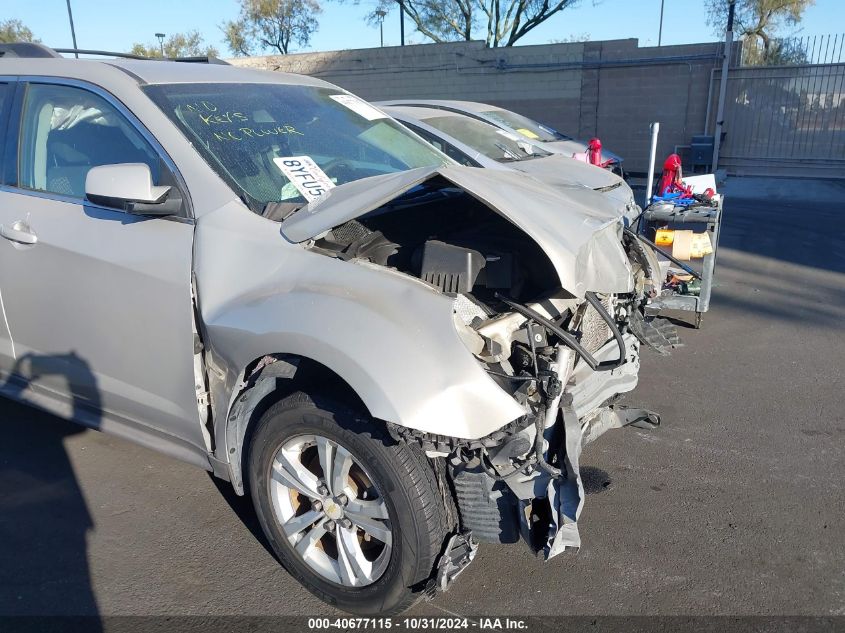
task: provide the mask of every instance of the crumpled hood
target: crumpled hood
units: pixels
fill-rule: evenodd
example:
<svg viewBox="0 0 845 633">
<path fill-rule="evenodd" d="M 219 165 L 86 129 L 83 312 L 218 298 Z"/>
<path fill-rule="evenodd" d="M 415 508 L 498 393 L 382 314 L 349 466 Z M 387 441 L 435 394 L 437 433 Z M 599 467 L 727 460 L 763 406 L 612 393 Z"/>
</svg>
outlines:
<svg viewBox="0 0 845 633">
<path fill-rule="evenodd" d="M 633 193 L 629 185 L 619 176 L 606 169 L 564 156 L 556 154 L 551 156 L 509 163 L 509 167 L 528 174 L 548 185 L 564 189 L 564 193 L 573 188 L 584 187 L 598 191 L 614 202 L 616 217 L 625 217 L 631 221 L 640 214 L 634 203 Z"/>
<path fill-rule="evenodd" d="M 561 287 L 581 298 L 586 291 L 605 293 L 630 292 L 633 288 L 633 279 L 629 263 L 621 243 L 621 225 L 612 204 L 604 197 L 586 188 L 574 188 L 569 194 L 550 187 L 522 173 L 514 171 L 485 170 L 455 165 L 420 168 L 358 180 L 336 187 L 282 222 L 280 231 L 288 241 L 297 243 L 312 239 L 337 226 L 380 207 L 415 187 L 432 179 L 441 178 L 462 189 L 510 221 L 535 240 L 548 256 L 560 278 Z"/>
</svg>

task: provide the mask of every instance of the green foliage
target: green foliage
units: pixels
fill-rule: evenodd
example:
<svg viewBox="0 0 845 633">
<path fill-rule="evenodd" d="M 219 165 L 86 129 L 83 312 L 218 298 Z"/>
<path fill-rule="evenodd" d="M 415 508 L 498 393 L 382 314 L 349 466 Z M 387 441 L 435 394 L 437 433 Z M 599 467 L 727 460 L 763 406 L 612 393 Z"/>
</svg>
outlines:
<svg viewBox="0 0 845 633">
<path fill-rule="evenodd" d="M 743 63 L 749 65 L 771 65 L 784 63 L 800 63 L 805 53 L 785 40 L 776 39 L 777 34 L 785 28 L 797 25 L 801 20 L 806 9 L 814 4 L 816 0 L 736 0 L 733 31 L 736 39 L 743 39 Z M 715 35 L 723 35 L 727 25 L 729 0 L 708 0 L 708 23 L 713 27 Z"/>
<path fill-rule="evenodd" d="M 25 42 L 33 42 L 37 43 L 41 41 L 34 37 L 33 32 L 19 20 L 15 19 L 0 20 L 0 43 Z"/>
<path fill-rule="evenodd" d="M 214 57 L 218 56 L 218 51 L 212 46 L 206 46 L 202 36 L 196 31 L 191 31 L 184 33 L 176 33 L 166 38 L 163 43 L 164 57 L 168 58 L 205 56 Z M 153 58 L 162 58 L 162 47 L 159 42 L 146 44 L 135 43 L 129 52 L 133 54 Z"/>
<path fill-rule="evenodd" d="M 414 23 L 419 32 L 436 42 L 484 39 L 488 47 L 511 46 L 537 26 L 564 9 L 575 6 L 578 0 L 380 0 L 368 19 L 372 23 L 379 21 L 375 11 L 389 12 L 402 6 L 408 16 Z"/>
<path fill-rule="evenodd" d="M 747 66 L 762 66 L 797 65 L 809 63 L 806 49 L 801 39 L 770 39 L 765 41 L 748 38 L 743 41 L 742 56 L 742 65 Z"/>
<path fill-rule="evenodd" d="M 285 54 L 290 52 L 292 42 L 303 47 L 308 45 L 312 34 L 317 31 L 319 25 L 316 17 L 322 10 L 317 0 L 240 0 L 241 9 L 237 20 L 224 23 L 221 27 L 228 47 L 234 55 L 250 55 L 260 52 L 270 51 Z"/>
</svg>

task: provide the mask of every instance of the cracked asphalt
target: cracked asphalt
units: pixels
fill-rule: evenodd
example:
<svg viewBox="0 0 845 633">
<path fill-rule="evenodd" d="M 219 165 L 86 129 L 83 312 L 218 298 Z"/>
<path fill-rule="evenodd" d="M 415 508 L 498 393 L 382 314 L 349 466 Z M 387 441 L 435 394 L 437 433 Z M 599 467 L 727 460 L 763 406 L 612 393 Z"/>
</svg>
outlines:
<svg viewBox="0 0 845 633">
<path fill-rule="evenodd" d="M 581 521 L 582 551 L 542 563 L 523 546 L 482 545 L 477 559 L 449 592 L 414 608 L 414 613 L 482 615 L 845 615 L 845 413 L 845 233 L 841 205 L 784 198 L 774 200 L 728 199 L 712 306 L 700 330 L 680 327 L 685 345 L 668 358 L 644 352 L 640 386 L 626 401 L 661 412 L 664 424 L 656 431 L 613 430 L 587 449 L 582 459 L 588 494 Z M 333 615 L 333 611 L 292 581 L 264 547 L 250 506 L 204 472 L 116 438 L 82 428 L 5 399 L 0 404 L 3 444 L 0 454 L 0 614 L 180 615 Z"/>
</svg>

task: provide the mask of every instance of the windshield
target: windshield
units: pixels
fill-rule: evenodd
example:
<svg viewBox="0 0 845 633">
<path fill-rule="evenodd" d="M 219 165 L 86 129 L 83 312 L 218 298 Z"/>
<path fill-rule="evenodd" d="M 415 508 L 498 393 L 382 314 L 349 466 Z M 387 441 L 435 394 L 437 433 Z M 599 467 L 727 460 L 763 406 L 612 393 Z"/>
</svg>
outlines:
<svg viewBox="0 0 845 633">
<path fill-rule="evenodd" d="M 550 155 L 546 151 L 517 135 L 480 121 L 462 116 L 447 116 L 424 119 L 425 123 L 451 136 L 486 156 L 500 162 L 505 162 L 535 158 Z"/>
<path fill-rule="evenodd" d="M 338 89 L 296 85 L 215 83 L 211 84 L 175 84 L 148 86 L 144 88 L 152 99 L 181 130 L 209 164 L 259 214 L 269 203 L 290 203 L 295 208 L 315 199 L 334 186 L 376 175 L 448 163 L 449 159 L 369 104 Z"/>
<path fill-rule="evenodd" d="M 480 113 L 484 116 L 498 123 L 506 126 L 532 140 L 537 141 L 549 142 L 563 140 L 571 140 L 571 137 L 564 135 L 550 127 L 543 125 L 529 118 L 508 110 L 497 109 Z"/>
</svg>

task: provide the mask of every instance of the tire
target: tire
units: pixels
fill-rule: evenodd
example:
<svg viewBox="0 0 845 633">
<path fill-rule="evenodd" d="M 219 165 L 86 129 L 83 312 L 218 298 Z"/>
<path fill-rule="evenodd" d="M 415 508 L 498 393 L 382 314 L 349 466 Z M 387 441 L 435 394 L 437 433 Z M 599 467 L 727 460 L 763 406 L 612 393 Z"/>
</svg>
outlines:
<svg viewBox="0 0 845 633">
<path fill-rule="evenodd" d="M 256 513 L 267 539 L 284 568 L 306 588 L 322 600 L 342 610 L 361 615 L 398 614 L 419 600 L 452 528 L 434 470 L 421 450 L 393 439 L 380 422 L 338 404 L 297 392 L 276 403 L 260 418 L 250 441 L 248 457 L 248 483 Z M 326 484 L 315 498 L 313 484 L 322 481 Z M 331 472 L 340 476 L 321 477 L 326 462 Z M 343 475 L 344 466 L 351 458 L 352 464 Z M 352 519 L 365 524 L 372 535 Z M 362 506 L 369 508 L 363 513 L 355 513 Z M 300 532 L 294 532 L 304 523 L 308 525 Z M 312 523 L 315 513 L 324 515 Z M 379 515 L 376 520 L 364 514 Z"/>
</svg>

